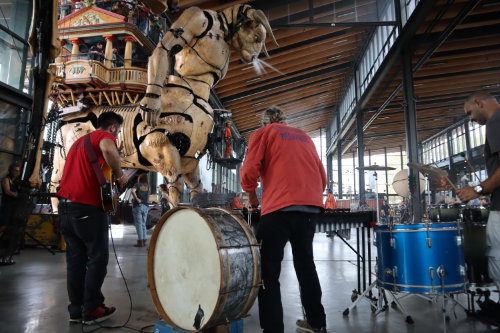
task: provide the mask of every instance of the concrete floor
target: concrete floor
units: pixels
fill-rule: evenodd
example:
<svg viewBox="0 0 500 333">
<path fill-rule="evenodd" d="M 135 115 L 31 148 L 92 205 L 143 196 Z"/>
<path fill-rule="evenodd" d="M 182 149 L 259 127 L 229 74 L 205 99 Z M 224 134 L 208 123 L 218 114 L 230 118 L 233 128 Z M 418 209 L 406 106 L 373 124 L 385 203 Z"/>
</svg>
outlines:
<svg viewBox="0 0 500 333">
<path fill-rule="evenodd" d="M 65 253 L 51 254 L 43 248 L 27 248 L 13 258 L 17 264 L 0 267 L 0 302 L 2 311 L 0 317 L 0 332 L 5 333 L 37 332 L 35 333 L 82 332 L 81 324 L 69 324 L 66 308 L 68 302 L 65 284 Z M 375 316 L 365 300 L 347 316 L 343 316 L 343 312 L 351 303 L 352 290 L 356 288 L 356 255 L 336 237 L 332 241 L 323 234 L 317 234 L 314 241 L 315 258 L 323 292 L 323 302 L 327 315 L 327 324 L 328 332 L 382 332 L 386 333 L 415 332 L 445 332 L 440 303 L 433 303 L 416 296 L 405 297 L 401 302 L 414 319 L 414 325 L 407 324 L 399 309 L 392 308 Z M 102 290 L 106 298 L 106 304 L 117 306 L 118 314 L 102 324 L 117 326 L 124 325 L 132 308 L 132 313 L 127 326 L 135 329 L 154 324 L 159 318 L 149 293 L 146 272 L 147 249 L 133 247 L 136 238 L 135 229 L 130 225 L 113 225 L 112 232 L 117 257 L 129 288 L 132 304 L 115 258 L 113 248 L 111 248 L 107 276 Z M 285 333 L 296 332 L 295 323 L 302 313 L 290 248 L 287 246 L 282 267 L 282 298 L 284 306 Z M 467 316 L 463 309 L 459 305 L 456 309 L 456 319 L 451 311 L 451 319 L 446 326 L 446 331 L 459 333 L 474 332 L 496 332 L 499 328 L 486 325 Z M 257 301 L 250 312 L 250 316 L 244 319 L 244 331 L 248 333 L 261 332 L 259 325 Z M 118 332 L 134 332 L 128 328 L 115 328 L 101 331 Z M 467 306 L 467 297 L 460 293 L 457 298 L 461 304 Z M 354 234 L 349 242 L 354 245 L 356 241 Z M 153 327 L 148 327 L 145 332 L 153 332 Z M 495 293 L 493 300 L 499 298 Z M 85 327 L 86 332 L 91 327 Z"/>
</svg>

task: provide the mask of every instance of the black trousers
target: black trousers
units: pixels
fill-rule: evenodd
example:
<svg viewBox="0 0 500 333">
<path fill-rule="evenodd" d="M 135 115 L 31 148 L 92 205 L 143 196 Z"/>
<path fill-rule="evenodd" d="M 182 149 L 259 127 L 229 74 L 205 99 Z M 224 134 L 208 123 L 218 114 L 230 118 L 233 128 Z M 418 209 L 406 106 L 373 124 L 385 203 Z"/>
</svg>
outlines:
<svg viewBox="0 0 500 333">
<path fill-rule="evenodd" d="M 107 273 L 107 267 L 109 256 L 108 240 L 109 224 L 108 217 L 100 207 L 72 202 L 59 202 L 60 228 L 66 242 L 67 280 L 67 289 L 70 302 L 68 309 L 71 317 L 78 317 L 83 313 L 93 311 L 105 301 L 101 291 L 102 284 Z"/>
<path fill-rule="evenodd" d="M 321 303 L 322 292 L 314 262 L 312 243 L 315 229 L 314 220 L 315 214 L 296 212 L 283 212 L 277 211 L 261 217 L 257 233 L 257 241 L 262 242 L 261 253 L 261 262 L 263 285 L 259 292 L 258 299 L 260 323 L 264 333 L 275 333 L 284 332 L 283 315 L 279 279 L 285 244 L 289 241 L 292 249 L 294 265 L 300 288 L 301 299 L 308 323 L 315 328 L 326 327 L 326 318 L 324 309 Z"/>
</svg>

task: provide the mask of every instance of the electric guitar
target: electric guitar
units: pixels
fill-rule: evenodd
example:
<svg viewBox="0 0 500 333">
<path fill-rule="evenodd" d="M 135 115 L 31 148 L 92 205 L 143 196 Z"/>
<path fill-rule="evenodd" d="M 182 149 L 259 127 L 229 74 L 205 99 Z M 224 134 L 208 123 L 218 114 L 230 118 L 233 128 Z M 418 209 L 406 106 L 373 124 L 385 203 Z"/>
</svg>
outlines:
<svg viewBox="0 0 500 333">
<path fill-rule="evenodd" d="M 104 164 L 101 168 L 105 179 L 104 185 L 103 183 L 100 188 L 102 204 L 103 210 L 107 213 L 113 215 L 116 209 L 118 201 L 119 192 L 116 186 L 114 177 L 111 169 L 108 165 Z"/>
</svg>

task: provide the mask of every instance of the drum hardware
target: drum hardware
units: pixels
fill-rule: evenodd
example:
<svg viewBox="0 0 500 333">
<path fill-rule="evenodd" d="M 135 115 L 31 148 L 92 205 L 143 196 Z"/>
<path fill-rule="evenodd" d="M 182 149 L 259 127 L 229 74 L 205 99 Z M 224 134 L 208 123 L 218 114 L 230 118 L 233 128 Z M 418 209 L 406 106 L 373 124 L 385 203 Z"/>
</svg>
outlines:
<svg viewBox="0 0 500 333">
<path fill-rule="evenodd" d="M 426 240 L 427 244 L 427 248 L 432 248 L 432 242 L 430 236 L 429 230 L 430 226 L 430 223 L 427 222 L 425 223 L 427 235 Z"/>
<path fill-rule="evenodd" d="M 388 292 L 392 297 L 392 302 L 398 307 L 405 317 L 405 321 L 409 324 L 413 324 L 414 322 L 412 318 L 396 297 L 392 291 L 377 286 L 377 281 L 374 281 L 357 299 L 353 299 L 353 303 L 346 309 L 344 310 L 343 315 L 347 316 L 352 309 L 357 306 L 357 305 L 362 299 L 366 299 L 370 304 L 372 311 L 376 315 L 388 309 L 388 300 L 386 296 L 385 292 Z M 379 293 L 378 298 L 371 296 L 373 288 L 377 288 Z"/>
<path fill-rule="evenodd" d="M 395 238 L 391 237 L 390 242 L 390 246 L 395 249 L 396 247 L 396 242 Z"/>
<path fill-rule="evenodd" d="M 432 293 L 434 293 L 435 290 L 434 285 L 434 269 L 433 267 L 429 267 L 429 274 L 431 282 L 432 289 Z"/>
</svg>

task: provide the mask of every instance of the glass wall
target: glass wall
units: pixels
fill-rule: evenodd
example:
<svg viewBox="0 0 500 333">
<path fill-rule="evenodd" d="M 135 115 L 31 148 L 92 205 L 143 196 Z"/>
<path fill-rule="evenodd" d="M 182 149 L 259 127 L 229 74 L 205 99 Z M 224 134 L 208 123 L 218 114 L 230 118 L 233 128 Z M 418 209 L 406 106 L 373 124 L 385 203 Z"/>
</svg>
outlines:
<svg viewBox="0 0 500 333">
<path fill-rule="evenodd" d="M 28 83 L 26 70 L 30 62 L 30 56 L 28 52 L 29 47 L 27 41 L 29 30 L 32 7 L 32 0 L 13 0 L 0 2 L 0 81 L 5 83 L 17 89 L 28 91 Z"/>
<path fill-rule="evenodd" d="M 11 163 L 21 161 L 25 141 L 27 136 L 26 125 L 29 118 L 29 109 L 23 108 L 30 104 L 29 97 L 21 92 L 29 93 L 30 80 L 27 69 L 31 60 L 27 41 L 31 19 L 32 5 L 32 0 L 2 0 L 0 4 L 0 127 L 0 177 L 5 176 Z"/>
<path fill-rule="evenodd" d="M 446 133 L 428 141 L 422 145 L 423 160 L 424 164 L 431 164 L 439 162 L 444 160 L 448 158 L 449 156 L 448 141 L 448 137 Z"/>
<path fill-rule="evenodd" d="M 24 109 L 2 101 L 0 99 L 0 177 L 3 177 L 7 173 L 8 167 L 12 162 L 20 161 L 23 149 L 24 141 L 27 135 L 26 130 L 26 123 L 28 112 Z"/>
<path fill-rule="evenodd" d="M 451 156 L 462 154 L 467 151 L 467 146 L 465 124 L 462 122 L 447 132 L 423 142 L 422 147 L 423 163 L 430 165 L 435 162 L 439 162 L 447 159 Z M 470 141 L 471 149 L 484 145 L 485 141 L 485 127 L 476 123 L 469 122 L 469 133 L 468 133 Z M 450 143 L 452 152 L 449 152 L 449 143 Z"/>
</svg>

